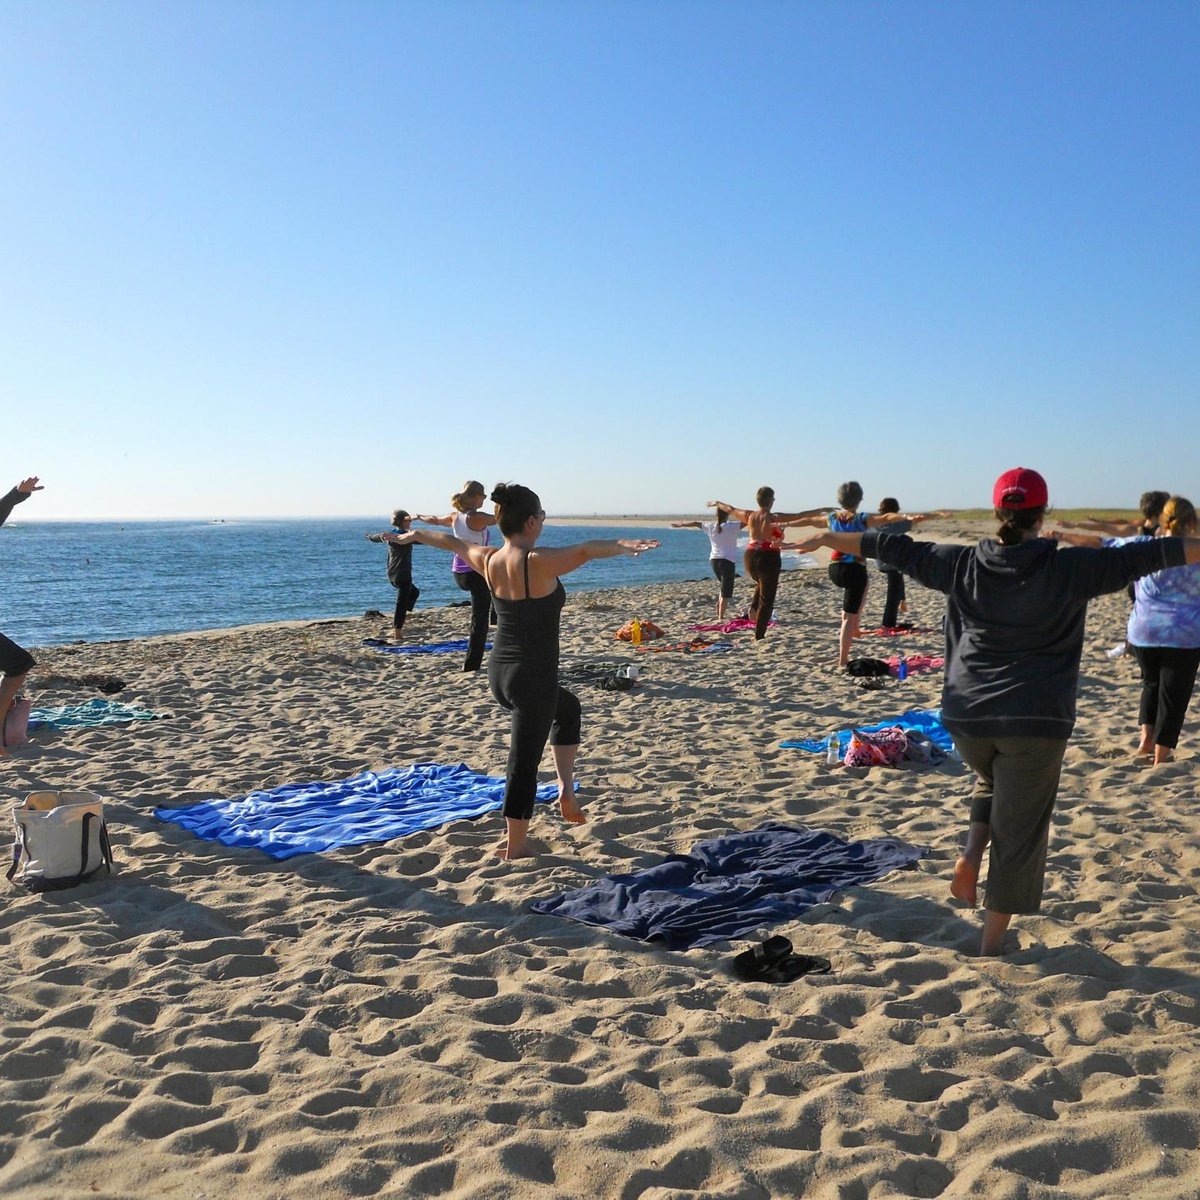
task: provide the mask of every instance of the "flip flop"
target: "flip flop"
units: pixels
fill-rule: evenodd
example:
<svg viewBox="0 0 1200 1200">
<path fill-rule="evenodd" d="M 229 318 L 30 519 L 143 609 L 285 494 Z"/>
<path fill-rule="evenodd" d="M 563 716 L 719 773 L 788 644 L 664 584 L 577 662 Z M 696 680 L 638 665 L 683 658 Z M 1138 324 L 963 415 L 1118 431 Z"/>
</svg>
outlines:
<svg viewBox="0 0 1200 1200">
<path fill-rule="evenodd" d="M 776 936 L 768 939 L 760 946 L 756 946 L 735 956 L 731 964 L 732 973 L 738 978 L 747 982 L 765 982 L 777 984 L 791 983 L 809 973 L 824 974 L 830 973 L 831 967 L 829 960 L 819 957 L 793 953 L 791 944 L 786 938 Z"/>
</svg>

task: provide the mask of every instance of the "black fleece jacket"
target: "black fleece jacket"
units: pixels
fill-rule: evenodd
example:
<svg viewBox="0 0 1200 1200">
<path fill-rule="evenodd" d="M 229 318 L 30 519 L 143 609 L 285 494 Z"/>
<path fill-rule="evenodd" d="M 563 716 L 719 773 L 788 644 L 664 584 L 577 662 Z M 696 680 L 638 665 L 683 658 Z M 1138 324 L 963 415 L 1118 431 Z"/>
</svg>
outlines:
<svg viewBox="0 0 1200 1200">
<path fill-rule="evenodd" d="M 23 493 L 14 486 L 0 501 L 0 525 L 4 524 L 15 505 L 28 499 L 31 493 Z"/>
<path fill-rule="evenodd" d="M 1075 723 L 1078 676 L 1088 602 L 1155 571 L 1185 564 L 1183 540 L 1171 537 L 1101 549 L 1062 547 L 1050 539 L 1034 539 L 1009 548 L 990 538 L 973 547 L 917 542 L 904 535 L 883 536 L 871 529 L 863 535 L 861 550 L 948 597 L 942 719 L 949 732 L 980 736 L 1037 736 L 1066 739 Z"/>
</svg>

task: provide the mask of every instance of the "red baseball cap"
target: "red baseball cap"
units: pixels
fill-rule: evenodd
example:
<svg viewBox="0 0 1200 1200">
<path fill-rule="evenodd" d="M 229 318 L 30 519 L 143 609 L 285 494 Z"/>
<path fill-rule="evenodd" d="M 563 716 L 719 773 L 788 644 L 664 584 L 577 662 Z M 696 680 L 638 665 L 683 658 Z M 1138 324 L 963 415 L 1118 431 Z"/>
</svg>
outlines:
<svg viewBox="0 0 1200 1200">
<path fill-rule="evenodd" d="M 993 506 L 998 509 L 1023 510 L 1047 506 L 1048 502 L 1048 489 L 1044 478 L 1036 471 L 1030 468 L 1018 467 L 1004 472 L 996 481 L 993 491 Z"/>
</svg>

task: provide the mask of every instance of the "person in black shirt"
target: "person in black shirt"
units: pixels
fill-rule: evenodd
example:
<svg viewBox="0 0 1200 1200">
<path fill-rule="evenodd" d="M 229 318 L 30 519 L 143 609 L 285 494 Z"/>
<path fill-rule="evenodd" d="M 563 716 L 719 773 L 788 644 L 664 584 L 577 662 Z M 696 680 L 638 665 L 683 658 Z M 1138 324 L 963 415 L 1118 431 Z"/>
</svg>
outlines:
<svg viewBox="0 0 1200 1200">
<path fill-rule="evenodd" d="M 389 582 L 397 591 L 397 596 L 393 621 L 393 631 L 396 638 L 400 638 L 407 613 L 413 610 L 421 590 L 413 583 L 411 562 L 412 550 L 411 545 L 388 544 L 387 575 Z M 404 533 L 410 529 L 411 517 L 407 510 L 397 509 L 392 514 L 393 533 Z M 366 534 L 367 540 L 378 543 L 385 542 L 385 535 L 381 533 Z"/>
</svg>

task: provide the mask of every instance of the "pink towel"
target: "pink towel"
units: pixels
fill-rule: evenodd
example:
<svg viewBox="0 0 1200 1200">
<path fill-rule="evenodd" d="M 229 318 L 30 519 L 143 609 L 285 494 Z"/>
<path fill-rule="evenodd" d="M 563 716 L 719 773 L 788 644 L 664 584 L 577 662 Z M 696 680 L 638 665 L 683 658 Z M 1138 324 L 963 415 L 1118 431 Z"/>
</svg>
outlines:
<svg viewBox="0 0 1200 1200">
<path fill-rule="evenodd" d="M 939 656 L 930 656 L 922 654 L 909 654 L 905 656 L 908 675 L 917 674 L 940 669 L 944 667 L 944 658 Z M 898 677 L 899 670 L 900 656 L 894 655 L 885 660 L 893 677 Z"/>
<path fill-rule="evenodd" d="M 748 617 L 737 617 L 723 623 L 696 624 L 688 626 L 689 630 L 695 631 L 728 633 L 745 630 L 754 629 L 756 622 Z M 768 622 L 769 626 L 773 627 L 778 625 L 778 621 L 773 619 Z"/>
</svg>

